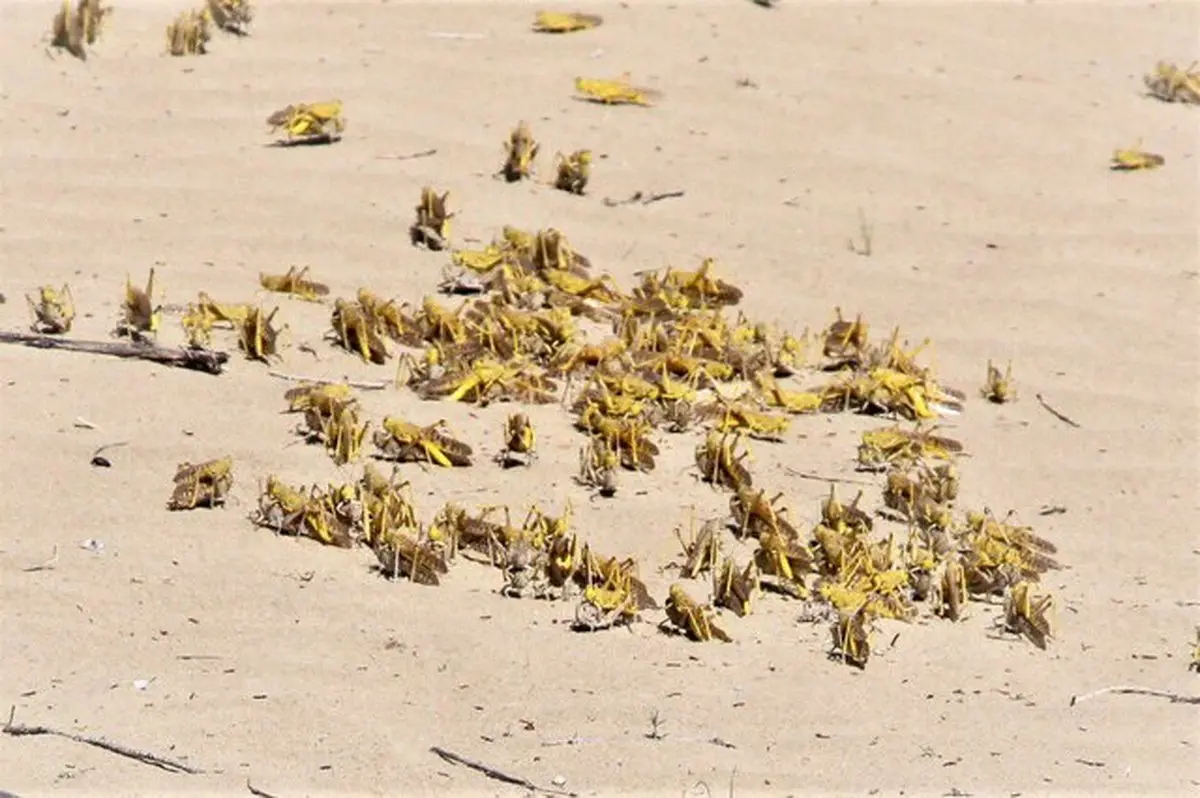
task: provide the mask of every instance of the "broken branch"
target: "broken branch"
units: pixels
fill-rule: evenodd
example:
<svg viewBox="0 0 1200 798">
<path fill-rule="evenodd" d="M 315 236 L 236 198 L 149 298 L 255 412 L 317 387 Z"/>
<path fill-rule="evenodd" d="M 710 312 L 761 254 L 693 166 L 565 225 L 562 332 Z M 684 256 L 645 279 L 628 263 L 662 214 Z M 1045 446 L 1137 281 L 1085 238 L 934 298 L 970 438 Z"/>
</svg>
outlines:
<svg viewBox="0 0 1200 798">
<path fill-rule="evenodd" d="M 430 750 L 449 763 L 469 768 L 491 779 L 522 787 L 534 793 L 543 793 L 575 797 L 576 793 L 563 791 L 552 788 L 543 788 L 522 777 L 514 776 L 482 763 L 468 759 L 451 751 L 434 745 Z"/>
<path fill-rule="evenodd" d="M 875 484 L 868 481 L 849 478 L 833 477 L 829 477 L 814 473 L 800 471 L 790 467 L 785 466 L 784 469 L 788 473 L 799 478 L 823 482 L 830 484 L 850 484 L 868 486 Z"/>
<path fill-rule="evenodd" d="M 435 155 L 439 151 L 435 148 L 411 153 L 396 155 L 392 154 L 375 156 L 377 160 L 395 160 L 400 161 L 428 157 Z"/>
<path fill-rule="evenodd" d="M 677 198 L 685 196 L 685 191 L 681 190 L 653 193 L 648 194 L 639 190 L 626 199 L 622 200 L 615 200 L 611 198 L 604 198 L 603 203 L 609 207 L 615 207 L 628 204 L 639 203 L 643 205 L 647 205 L 667 199 L 673 198 Z"/>
<path fill-rule="evenodd" d="M 1047 402 L 1041 393 L 1036 393 L 1035 397 L 1042 407 L 1059 420 L 1075 428 L 1081 428 L 1081 425 L 1056 409 Z"/>
<path fill-rule="evenodd" d="M 1110 686 L 1087 693 L 1071 697 L 1070 706 L 1074 706 L 1078 703 L 1105 694 L 1121 694 L 1142 695 L 1169 699 L 1171 703 L 1200 704 L 1200 696 L 1188 696 L 1168 691 L 1134 686 Z"/>
<path fill-rule="evenodd" d="M 270 370 L 267 375 L 292 382 L 317 384 L 321 385 L 342 384 L 362 390 L 382 390 L 393 386 L 393 381 L 364 382 L 332 379 L 303 377 Z"/>
<path fill-rule="evenodd" d="M 171 772 L 194 774 L 200 774 L 205 772 L 178 761 L 128 747 L 102 738 L 75 734 L 44 726 L 28 726 L 23 724 L 15 725 L 13 721 L 15 710 L 15 706 L 10 709 L 10 715 L 2 730 L 4 734 L 16 737 L 46 735 L 55 736 L 102 749 L 120 756 Z"/>
<path fill-rule="evenodd" d="M 104 355 L 128 359 L 137 359 L 216 375 L 220 374 L 229 357 L 227 353 L 209 350 L 165 347 L 150 343 L 92 341 L 65 339 L 47 335 L 7 332 L 0 332 L 0 343 L 16 344 L 42 349 L 62 350 Z"/>
</svg>

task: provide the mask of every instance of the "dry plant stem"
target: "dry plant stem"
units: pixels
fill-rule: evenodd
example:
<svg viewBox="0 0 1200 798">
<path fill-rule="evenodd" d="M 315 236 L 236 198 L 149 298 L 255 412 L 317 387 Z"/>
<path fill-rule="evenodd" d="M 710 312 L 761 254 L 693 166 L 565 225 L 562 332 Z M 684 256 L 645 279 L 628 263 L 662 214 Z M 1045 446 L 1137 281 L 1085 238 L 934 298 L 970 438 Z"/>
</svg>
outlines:
<svg viewBox="0 0 1200 798">
<path fill-rule="evenodd" d="M 1127 694 L 1166 698 L 1172 703 L 1196 704 L 1200 706 L 1200 696 L 1188 696 L 1168 691 L 1134 686 L 1123 685 L 1106 687 L 1087 693 L 1071 697 L 1070 706 L 1074 706 L 1083 701 L 1106 694 Z"/>
<path fill-rule="evenodd" d="M 804 472 L 785 466 L 785 471 L 791 475 L 799 478 L 823 482 L 830 484 L 850 484 L 866 486 L 871 486 L 876 484 L 868 481 L 849 478 L 829 477 L 809 472 Z"/>
<path fill-rule="evenodd" d="M 508 774 L 479 762 L 468 759 L 446 749 L 434 745 L 430 750 L 449 763 L 469 768 L 491 779 L 522 787 L 534 793 L 538 793 L 569 796 L 573 798 L 578 794 L 551 788 L 544 788 L 538 786 L 526 779 Z"/>
<path fill-rule="evenodd" d="M 253 786 L 248 778 L 246 784 L 247 789 L 251 794 L 260 798 L 278 798 L 273 794 Z"/>
<path fill-rule="evenodd" d="M 401 161 L 429 157 L 437 154 L 438 150 L 435 148 L 406 154 L 394 155 L 382 155 L 376 156 L 376 159 L 383 160 L 394 160 Z"/>
<path fill-rule="evenodd" d="M 1051 406 L 1044 398 L 1042 394 L 1038 393 L 1035 397 L 1041 405 L 1046 410 L 1058 419 L 1072 427 L 1077 428 L 1081 428 L 1080 424 Z"/>
<path fill-rule="evenodd" d="M 615 200 L 611 198 L 604 198 L 603 203 L 609 207 L 615 207 L 623 205 L 639 203 L 643 205 L 647 205 L 667 199 L 674 198 L 679 198 L 685 196 L 685 190 L 676 190 L 672 191 L 662 192 L 648 194 L 639 190 L 625 200 Z"/>
<path fill-rule="evenodd" d="M 55 544 L 50 558 L 42 563 L 22 569 L 24 573 L 31 573 L 46 570 L 53 570 L 57 563 L 59 554 L 58 546 Z"/>
<path fill-rule="evenodd" d="M 873 230 L 866 218 L 863 211 L 860 207 L 858 210 L 859 228 L 859 236 L 857 240 L 853 238 L 847 240 L 848 249 L 855 254 L 866 257 L 870 257 L 873 253 Z"/>
<path fill-rule="evenodd" d="M 333 379 L 304 377 L 270 370 L 267 375 L 291 382 L 320 384 L 321 385 L 342 384 L 361 390 L 383 390 L 393 386 L 393 381 L 362 382 Z"/>
<path fill-rule="evenodd" d="M 15 706 L 10 709 L 10 715 L 3 729 L 3 733 L 14 737 L 50 735 L 59 737 L 105 750 L 120 756 L 171 772 L 191 774 L 200 774 L 205 772 L 181 762 L 134 749 L 101 738 L 74 734 L 44 726 L 27 726 L 23 724 L 15 725 L 13 721 L 15 710 Z"/>
<path fill-rule="evenodd" d="M 203 349 L 189 349 L 165 347 L 149 343 L 115 342 L 64 339 L 45 335 L 8 332 L 0 332 L 0 343 L 16 344 L 41 349 L 62 350 L 148 361 L 163 365 L 193 370 L 215 375 L 220 374 L 229 357 L 227 353 Z"/>
</svg>

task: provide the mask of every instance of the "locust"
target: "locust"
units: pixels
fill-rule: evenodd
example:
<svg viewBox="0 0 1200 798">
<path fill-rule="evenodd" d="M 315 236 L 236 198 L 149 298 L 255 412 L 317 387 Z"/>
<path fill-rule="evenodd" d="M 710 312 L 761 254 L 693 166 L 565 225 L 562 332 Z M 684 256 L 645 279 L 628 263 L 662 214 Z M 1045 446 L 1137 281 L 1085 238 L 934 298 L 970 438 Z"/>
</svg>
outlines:
<svg viewBox="0 0 1200 798">
<path fill-rule="evenodd" d="M 742 538 L 760 538 L 765 534 L 775 532 L 790 540 L 799 539 L 799 533 L 788 518 L 788 508 L 777 506 L 784 495 L 780 493 L 768 498 L 765 490 L 754 491 L 749 486 L 742 486 L 734 489 L 734 495 L 730 498 L 729 507 L 738 536 Z"/>
<path fill-rule="evenodd" d="M 174 479 L 174 489 L 166 507 L 171 510 L 188 510 L 200 507 L 215 507 L 223 505 L 233 482 L 233 461 L 230 456 L 197 464 L 186 462 L 179 464 Z"/>
<path fill-rule="evenodd" d="M 921 529 L 950 529 L 953 525 L 953 517 L 945 503 L 957 493 L 957 482 L 948 466 L 946 471 L 937 471 L 931 468 L 926 468 L 916 476 L 899 471 L 888 472 L 884 493 L 884 502 L 886 506 L 898 512 L 904 520 L 915 522 Z"/>
<path fill-rule="evenodd" d="M 598 15 L 574 12 L 538 11 L 532 28 L 534 32 L 559 34 L 575 32 L 595 28 L 603 23 L 603 18 Z"/>
<path fill-rule="evenodd" d="M 362 304 L 339 298 L 335 302 L 331 317 L 331 337 L 346 350 L 358 355 L 364 362 L 380 365 L 386 362 L 390 355 L 387 347 L 380 335 L 378 326 L 370 315 L 366 313 Z"/>
<path fill-rule="evenodd" d="M 832 361 L 831 366 L 836 367 L 861 365 L 866 359 L 869 340 L 869 326 L 859 314 L 852 322 L 843 318 L 841 307 L 835 308 L 836 320 L 830 324 L 823 336 L 823 355 Z"/>
<path fill-rule="evenodd" d="M 1161 155 L 1141 150 L 1141 142 L 1140 140 L 1131 147 L 1114 149 L 1110 163 L 1110 171 L 1133 171 L 1155 169 L 1165 164 L 1165 158 Z"/>
<path fill-rule="evenodd" d="M 344 383 L 304 383 L 288 390 L 283 395 L 288 404 L 287 412 L 294 413 L 314 409 L 323 415 L 330 415 L 338 407 L 355 401 L 349 385 Z"/>
<path fill-rule="evenodd" d="M 521 121 L 516 128 L 512 130 L 505 144 L 506 159 L 498 174 L 504 177 L 507 182 L 517 182 L 532 175 L 533 163 L 539 151 L 540 146 L 533 136 L 532 132 L 525 121 Z"/>
<path fill-rule="evenodd" d="M 507 467 L 520 464 L 531 465 L 536 456 L 536 432 L 527 415 L 523 413 L 516 413 L 508 416 L 504 425 L 504 445 L 497 455 L 496 459 L 502 466 Z"/>
<path fill-rule="evenodd" d="M 181 317 L 181 323 L 187 342 L 188 347 L 194 349 L 206 349 L 210 344 L 214 321 L 213 317 L 205 312 L 197 305 L 190 302 Z"/>
<path fill-rule="evenodd" d="M 558 401 L 558 384 L 528 362 L 513 361 L 505 364 L 490 358 L 480 357 L 462 370 L 451 371 L 436 379 L 430 380 L 419 390 L 424 399 L 445 396 L 454 401 L 464 401 L 484 406 L 494 401 L 516 400 L 528 403 L 547 404 Z"/>
<path fill-rule="evenodd" d="M 397 305 L 396 300 L 384 300 L 366 288 L 360 288 L 357 292 L 356 297 L 362 313 L 369 322 L 382 334 L 397 342 L 410 346 L 419 346 L 424 340 L 424 336 L 416 320 L 410 314 L 407 305 Z"/>
<path fill-rule="evenodd" d="M 616 470 L 620 462 L 620 454 L 597 436 L 592 436 L 588 444 L 583 445 L 579 452 L 579 471 L 574 480 L 579 484 L 595 490 L 597 495 L 604 498 L 611 498 L 616 494 L 618 487 Z"/>
<path fill-rule="evenodd" d="M 211 317 L 213 322 L 220 322 L 229 324 L 231 330 L 239 327 L 250 313 L 254 306 L 248 303 L 234 304 L 224 304 L 218 303 L 205 292 L 200 292 L 198 296 L 197 311 Z"/>
<path fill-rule="evenodd" d="M 987 373 L 985 383 L 980 393 L 983 398 L 995 404 L 1004 404 L 1015 400 L 1017 395 L 1012 378 L 1012 366 L 1010 361 L 1003 373 L 989 360 L 987 364 Z"/>
<path fill-rule="evenodd" d="M 309 267 L 299 268 L 292 266 L 284 275 L 269 275 L 260 273 L 259 277 L 260 285 L 268 291 L 283 293 L 308 301 L 318 301 L 329 294 L 328 286 L 307 278 Z"/>
<path fill-rule="evenodd" d="M 814 413 L 822 409 L 823 401 L 821 394 L 810 391 L 797 391 L 785 389 L 779 385 L 775 378 L 764 370 L 754 374 L 754 380 L 759 393 L 767 406 L 781 409 L 787 413 L 796 414 Z"/>
<path fill-rule="evenodd" d="M 555 188 L 572 194 L 583 195 L 589 182 L 592 154 L 590 150 L 583 149 L 567 154 L 557 153 L 555 157 L 555 168 L 556 172 L 554 183 Z"/>
<path fill-rule="evenodd" d="M 917 426 L 910 430 L 902 429 L 899 425 L 864 432 L 858 450 L 858 463 L 861 470 L 880 471 L 935 460 L 950 462 L 963 452 L 962 443 L 952 438 L 934 434 L 936 428 Z"/>
<path fill-rule="evenodd" d="M 345 502 L 342 496 L 322 492 L 315 486 L 307 490 L 294 488 L 283 483 L 274 476 L 269 476 L 261 489 L 258 506 L 250 519 L 257 525 L 272 529 L 277 534 L 310 538 L 321 543 L 341 548 L 351 548 L 357 540 L 354 521 L 342 508 Z"/>
<path fill-rule="evenodd" d="M 77 0 L 73 8 L 69 0 L 63 0 L 61 8 L 56 14 L 52 21 L 50 48 L 65 50 L 73 56 L 81 60 L 87 61 L 87 46 L 93 44 L 98 40 L 106 18 L 112 11 L 111 7 L 102 4 L 101 0 Z"/>
<path fill-rule="evenodd" d="M 1051 615 L 1054 608 L 1054 598 L 1048 594 L 1034 595 L 1031 581 L 1021 579 L 1008 590 L 1005 600 L 1004 626 L 1007 631 L 1021 635 L 1041 649 L 1046 649 L 1048 641 L 1053 638 L 1053 627 Z"/>
<path fill-rule="evenodd" d="M 326 413 L 315 407 L 310 407 L 306 412 L 306 420 L 309 427 L 310 437 L 317 437 L 323 442 L 335 464 L 339 466 L 356 461 L 360 457 L 362 445 L 369 423 L 360 421 L 357 403 L 350 401 L 332 405 Z"/>
<path fill-rule="evenodd" d="M 238 329 L 239 337 L 239 347 L 246 355 L 248 359 L 269 363 L 272 358 L 278 358 L 278 337 L 283 328 L 274 328 L 273 321 L 280 308 L 274 308 L 266 314 L 260 306 L 251 309 Z"/>
<path fill-rule="evenodd" d="M 346 123 L 342 115 L 343 105 L 339 99 L 308 104 L 299 104 L 289 105 L 270 114 L 266 121 L 272 132 L 281 129 L 285 131 L 286 139 L 278 143 L 287 145 L 302 144 L 328 144 L 340 140 L 345 129 Z"/>
<path fill-rule="evenodd" d="M 644 276 L 642 289 L 644 293 L 651 295 L 664 291 L 678 294 L 687 300 L 687 306 L 696 309 L 737 305 L 743 299 L 743 291 L 735 285 L 713 276 L 716 264 L 714 258 L 705 258 L 697 271 L 686 271 L 668 268 L 661 277 L 656 277 L 652 274 Z"/>
<path fill-rule="evenodd" d="M 145 289 L 135 288 L 128 276 L 121 316 L 116 328 L 116 335 L 127 336 L 139 341 L 147 333 L 157 333 L 161 323 L 161 307 L 153 304 L 155 276 L 155 268 L 151 266 Z"/>
<path fill-rule="evenodd" d="M 603 79 L 576 77 L 574 81 L 578 99 L 608 105 L 627 105 L 650 106 L 662 96 L 660 92 L 631 85 L 629 72 L 612 79 Z"/>
<path fill-rule="evenodd" d="M 576 610 L 575 629 L 592 631 L 630 623 L 638 619 L 641 611 L 659 608 L 644 584 L 636 575 L 636 563 L 633 559 L 619 560 L 615 557 L 606 559 L 596 556 L 586 544 L 579 556 L 583 566 L 575 570 L 576 580 L 583 585 L 583 596 Z"/>
<path fill-rule="evenodd" d="M 1149 95 L 1168 103 L 1200 104 L 1200 73 L 1195 62 L 1185 68 L 1179 68 L 1176 64 L 1159 61 L 1153 72 L 1144 76 L 1143 81 Z"/>
<path fill-rule="evenodd" d="M 735 491 L 752 486 L 752 476 L 742 461 L 750 456 L 748 451 L 736 452 L 740 439 L 740 434 L 721 433 L 714 430 L 708 433 L 704 443 L 695 448 L 695 461 L 703 481 Z"/>
<path fill-rule="evenodd" d="M 718 418 L 714 428 L 718 432 L 743 432 L 752 438 L 769 441 L 783 441 L 783 435 L 790 427 L 790 418 L 785 415 L 776 415 L 765 413 L 742 401 L 729 401 L 718 395 L 717 401 L 694 408 L 696 416 L 703 418 Z"/>
<path fill-rule="evenodd" d="M 452 219 L 455 214 L 447 210 L 449 191 L 438 194 L 429 186 L 424 186 L 421 191 L 419 204 L 415 207 L 416 217 L 410 229 L 410 239 L 415 246 L 435 251 L 444 250 L 448 245 Z"/>
<path fill-rule="evenodd" d="M 864 535 L 873 529 L 873 521 L 870 514 L 859 507 L 864 492 L 860 491 L 849 505 L 844 504 L 839 500 L 835 484 L 831 484 L 829 494 L 821 503 L 822 524 L 834 529 L 844 528 L 856 534 Z"/>
<path fill-rule="evenodd" d="M 943 559 L 934 581 L 931 598 L 935 614 L 953 621 L 958 621 L 965 617 L 967 603 L 969 596 L 966 579 L 966 572 L 960 559 L 955 553 Z"/>
<path fill-rule="evenodd" d="M 207 46 L 211 38 L 211 13 L 206 8 L 201 10 L 185 11 L 166 27 L 167 53 L 173 56 L 200 55 L 207 53 Z"/>
<path fill-rule="evenodd" d="M 610 449 L 616 452 L 623 467 L 629 470 L 653 471 L 656 466 L 655 458 L 660 452 L 659 447 L 647 437 L 649 425 L 637 419 L 620 419 L 607 417 L 594 405 L 589 405 L 578 417 L 576 425 L 586 432 L 600 437 Z"/>
<path fill-rule="evenodd" d="M 667 617 L 664 622 L 697 642 L 705 642 L 715 639 L 725 642 L 732 642 L 732 638 L 713 621 L 711 609 L 700 605 L 688 594 L 682 584 L 676 583 L 670 587 L 665 609 Z"/>
<path fill-rule="evenodd" d="M 834 655 L 844 662 L 860 669 L 864 669 L 871 654 L 871 639 L 874 628 L 874 619 L 865 605 L 853 611 L 839 611 L 839 617 L 832 627 Z"/>
<path fill-rule="evenodd" d="M 240 36 L 249 36 L 248 28 L 253 20 L 254 10 L 249 0 L 207 0 L 207 9 L 216 26 L 226 32 Z"/>
<path fill-rule="evenodd" d="M 761 575 L 771 577 L 776 580 L 770 584 L 779 592 L 798 598 L 806 598 L 809 592 L 804 580 L 806 575 L 816 570 L 813 553 L 796 538 L 787 537 L 782 531 L 770 530 L 763 533 L 759 538 L 760 546 L 755 552 L 754 561 Z"/>
<path fill-rule="evenodd" d="M 477 515 L 471 515 L 464 509 L 448 502 L 435 516 L 429 530 L 430 539 L 445 541 L 452 550 L 465 549 L 488 555 L 489 562 L 493 565 L 502 565 L 511 545 L 522 537 L 523 531 L 511 525 L 508 508 L 486 507 Z M 503 523 L 491 520 L 490 515 L 503 508 L 505 518 Z"/>
<path fill-rule="evenodd" d="M 428 538 L 420 540 L 400 529 L 393 529 L 383 534 L 373 545 L 373 550 L 379 563 L 381 572 L 390 579 L 406 579 L 414 583 L 433 586 L 439 585 L 443 576 L 448 573 L 448 567 L 444 556 Z"/>
<path fill-rule="evenodd" d="M 309 502 L 308 496 L 302 491 L 285 484 L 272 474 L 264 484 L 260 484 L 260 493 L 257 508 L 250 515 L 250 520 L 257 525 L 273 529 L 277 534 L 302 535 L 303 517 Z"/>
<path fill-rule="evenodd" d="M 698 532 L 692 527 L 688 539 L 684 538 L 681 529 L 677 527 L 674 531 L 682 549 L 684 561 L 680 569 L 680 574 L 683 578 L 692 579 L 713 571 L 720 561 L 722 552 L 720 539 L 721 523 L 718 519 L 710 519 L 703 524 Z"/>
<path fill-rule="evenodd" d="M 463 467 L 472 465 L 473 448 L 451 436 L 444 419 L 426 426 L 419 426 L 396 417 L 384 417 L 381 429 L 375 432 L 373 441 L 383 456 L 401 462 L 430 462 L 445 467 Z"/>
<path fill-rule="evenodd" d="M 72 294 L 68 285 L 64 284 L 59 290 L 47 285 L 38 288 L 36 301 L 31 295 L 25 295 L 33 318 L 31 329 L 38 334 L 58 335 L 70 331 L 76 314 Z"/>
<path fill-rule="evenodd" d="M 720 568 L 713 570 L 713 588 L 714 604 L 727 608 L 740 618 L 749 614 L 754 600 L 760 590 L 760 579 L 757 565 L 752 561 L 747 563 L 745 569 L 739 570 L 732 558 L 725 558 Z"/>
<path fill-rule="evenodd" d="M 537 546 L 527 538 L 521 537 L 514 541 L 507 549 L 502 568 L 505 583 L 500 592 L 505 596 L 513 598 L 548 598 L 550 594 L 550 585 L 548 573 L 548 556 L 544 549 Z"/>
</svg>

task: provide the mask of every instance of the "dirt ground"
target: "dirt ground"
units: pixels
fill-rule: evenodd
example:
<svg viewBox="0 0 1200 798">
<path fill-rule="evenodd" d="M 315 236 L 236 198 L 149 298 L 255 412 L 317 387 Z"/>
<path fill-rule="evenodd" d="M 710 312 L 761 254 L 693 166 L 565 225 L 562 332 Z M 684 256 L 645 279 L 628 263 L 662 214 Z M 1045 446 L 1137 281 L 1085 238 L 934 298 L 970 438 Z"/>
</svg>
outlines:
<svg viewBox="0 0 1200 798">
<path fill-rule="evenodd" d="M 972 398 L 946 429 L 966 444 L 961 505 L 1014 513 L 1057 544 L 1065 568 L 1044 580 L 1058 598 L 1059 632 L 1047 652 L 994 631 L 998 607 L 977 604 L 966 622 L 885 623 L 865 672 L 829 659 L 827 626 L 798 623 L 798 604 L 767 595 L 746 619 L 725 618 L 735 643 L 700 645 L 655 631 L 659 613 L 626 631 L 573 634 L 571 605 L 502 598 L 498 572 L 463 562 L 439 589 L 387 582 L 371 571 L 372 555 L 273 536 L 245 520 L 267 473 L 296 484 L 353 479 L 318 447 L 295 446 L 279 380 L 235 351 L 221 377 L 87 355 L 0 346 L 2 690 L 19 723 L 44 724 L 185 760 L 204 774 L 175 774 L 61 738 L 0 736 L 0 788 L 20 794 L 246 794 L 246 782 L 276 795 L 524 792 L 434 756 L 437 745 L 533 782 L 585 795 L 894 793 L 1191 793 L 1200 782 L 1196 707 L 1140 695 L 1106 695 L 1069 707 L 1070 696 L 1118 683 L 1196 694 L 1187 666 L 1197 611 L 1197 110 L 1143 97 L 1141 77 L 1158 59 L 1191 62 L 1200 18 L 1195 4 L 813 3 L 785 0 L 769 11 L 742 1 L 578 5 L 606 17 L 600 29 L 556 38 L 530 33 L 533 4 L 264 2 L 246 39 L 217 34 L 206 57 L 166 58 L 162 30 L 184 3 L 120 2 L 87 63 L 42 53 L 54 2 L 3 2 L 0 68 L 0 328 L 27 328 L 26 291 L 68 281 L 80 311 L 72 337 L 106 339 L 130 274 L 138 282 L 156 264 L 164 302 L 255 299 L 259 274 L 305 263 L 341 297 L 362 287 L 412 301 L 434 291 L 447 256 L 410 247 L 407 230 L 422 185 L 451 191 L 457 244 L 490 240 L 504 224 L 558 230 L 625 287 L 639 269 L 694 266 L 707 255 L 745 291 L 744 312 L 798 331 L 861 312 L 879 337 L 899 325 L 911 340 L 933 339 L 925 360 Z M 660 599 L 673 579 L 674 526 L 726 511 L 728 496 L 696 481 L 691 464 L 696 434 L 659 437 L 663 452 L 654 474 L 627 477 L 614 501 L 593 501 L 571 478 L 581 437 L 558 406 L 532 408 L 542 455 L 528 471 L 490 465 L 508 407 L 423 402 L 408 390 L 362 392 L 366 414 L 446 420 L 482 454 L 473 469 L 406 470 L 426 519 L 445 503 L 574 506 L 578 532 L 605 552 L 635 555 Z M 828 485 L 791 476 L 785 467 L 852 480 L 857 437 L 879 421 L 836 414 L 796 418 L 783 444 L 753 443 L 755 477 L 811 525 Z M 315 377 L 384 380 L 392 376 L 324 343 L 330 307 L 279 298 L 287 344 L 278 371 Z M 588 197 L 493 179 L 508 130 L 524 118 L 542 143 L 542 179 L 556 150 L 592 149 L 597 155 Z M 279 106 L 334 97 L 345 101 L 346 138 L 332 147 L 272 149 L 262 119 Z M 173 514 L 163 509 L 176 463 L 232 454 L 237 480 L 227 509 Z M 572 101 L 572 77 L 624 73 L 664 95 L 657 108 L 605 107 Z M 1020 400 L 998 408 L 977 399 L 987 360 L 1013 361 Z M 1108 172 L 1111 150 L 1140 140 L 1167 161 L 1155 172 Z M 611 208 L 603 199 L 675 190 L 683 197 Z M 872 229 L 872 255 L 850 252 L 862 215 Z M 95 448 L 114 442 L 109 470 L 88 465 Z M 164 319 L 163 342 L 181 342 L 178 313 Z M 1037 394 L 1079 426 L 1047 413 Z M 58 551 L 53 569 L 28 570 Z"/>
</svg>

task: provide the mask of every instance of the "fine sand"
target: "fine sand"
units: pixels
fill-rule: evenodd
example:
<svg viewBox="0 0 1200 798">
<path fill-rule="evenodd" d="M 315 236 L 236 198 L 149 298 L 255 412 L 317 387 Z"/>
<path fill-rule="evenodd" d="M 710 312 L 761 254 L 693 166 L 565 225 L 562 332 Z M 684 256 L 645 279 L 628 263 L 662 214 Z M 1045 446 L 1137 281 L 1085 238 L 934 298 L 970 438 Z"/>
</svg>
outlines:
<svg viewBox="0 0 1200 798">
<path fill-rule="evenodd" d="M 899 324 L 948 383 L 972 397 L 947 428 L 967 446 L 960 505 L 1010 511 L 1056 543 L 1065 568 L 1043 580 L 1058 599 L 1059 634 L 1045 653 L 992 629 L 999 607 L 975 604 L 966 622 L 884 623 L 865 672 L 828 659 L 828 628 L 797 622 L 799 604 L 766 595 L 747 619 L 724 618 L 735 643 L 697 644 L 656 632 L 659 612 L 627 631 L 573 634 L 571 605 L 502 598 L 498 572 L 461 562 L 441 588 L 389 583 L 371 571 L 372 555 L 274 536 L 245 520 L 267 473 L 295 484 L 353 479 L 318 447 L 295 446 L 279 380 L 235 351 L 220 377 L 86 355 L 0 346 L 0 613 L 0 704 L 15 705 L 16 721 L 101 737 L 190 763 L 205 774 L 176 774 L 56 737 L 0 737 L 0 788 L 20 794 L 246 794 L 246 782 L 275 795 L 523 792 L 431 754 L 435 744 L 537 784 L 585 794 L 1050 794 L 1069 791 L 1184 794 L 1199 784 L 1197 707 L 1141 695 L 1103 695 L 1071 708 L 1071 695 L 1121 683 L 1196 695 L 1200 686 L 1187 667 L 1197 610 L 1197 112 L 1142 97 L 1141 75 L 1159 59 L 1191 62 L 1200 18 L 1195 5 L 1067 3 L 830 4 L 784 0 L 772 11 L 743 0 L 580 5 L 607 18 L 598 30 L 555 38 L 528 32 L 535 5 L 521 2 L 262 3 L 248 39 L 217 35 L 204 58 L 164 57 L 162 28 L 187 4 L 125 1 L 86 63 L 42 52 L 54 2 L 0 4 L 0 328 L 27 328 L 26 291 L 69 281 L 80 311 L 72 337 L 103 340 L 114 323 L 127 274 L 140 282 L 156 263 L 165 304 L 188 303 L 201 289 L 226 302 L 255 299 L 258 274 L 305 263 L 341 297 L 363 286 L 411 301 L 434 291 L 447 255 L 413 249 L 406 233 L 422 185 L 450 191 L 457 243 L 490 240 L 503 224 L 556 229 L 626 287 L 638 270 L 713 259 L 747 293 L 741 308 L 755 319 L 820 330 L 842 310 L 865 315 L 877 338 Z M 490 463 L 508 407 L 424 403 L 407 390 L 362 393 L 366 413 L 446 420 L 483 455 L 473 469 L 405 469 L 424 519 L 449 500 L 558 511 L 570 499 L 578 532 L 604 552 L 635 555 L 660 601 L 672 579 L 673 527 L 726 511 L 727 495 L 697 482 L 690 468 L 695 435 L 658 436 L 664 452 L 653 475 L 627 475 L 616 500 L 593 502 L 570 478 L 582 438 L 558 406 L 531 408 L 542 450 L 534 467 L 503 472 Z M 811 525 L 827 485 L 790 476 L 784 466 L 851 480 L 857 435 L 881 422 L 840 415 L 796 418 L 784 444 L 753 443 L 755 477 Z M 542 143 L 542 180 L 555 151 L 591 148 L 597 155 L 588 197 L 492 179 L 507 131 L 524 118 Z M 374 381 L 392 376 L 322 342 L 330 307 L 268 296 L 288 326 L 282 372 Z M 345 101 L 346 138 L 332 147 L 270 149 L 263 119 L 278 106 L 335 97 Z M 237 482 L 226 510 L 169 513 L 164 509 L 176 463 L 232 454 Z M 657 108 L 603 107 L 572 101 L 572 77 L 624 73 L 664 95 Z M 1013 362 L 1020 400 L 996 407 L 977 398 L 987 360 Z M 1167 163 L 1151 172 L 1109 173 L 1110 151 L 1141 139 Z M 637 191 L 687 193 L 651 205 L 606 206 Z M 869 258 L 849 251 L 862 211 L 873 232 Z M 115 442 L 110 470 L 88 466 L 95 448 Z M 161 340 L 180 342 L 179 314 L 166 315 Z M 1065 424 L 1041 406 L 1037 394 L 1079 426 Z M 28 570 L 58 551 L 53 569 Z M 387 158 L 437 148 L 430 158 Z M 877 478 L 863 500 L 879 505 Z"/>
</svg>

